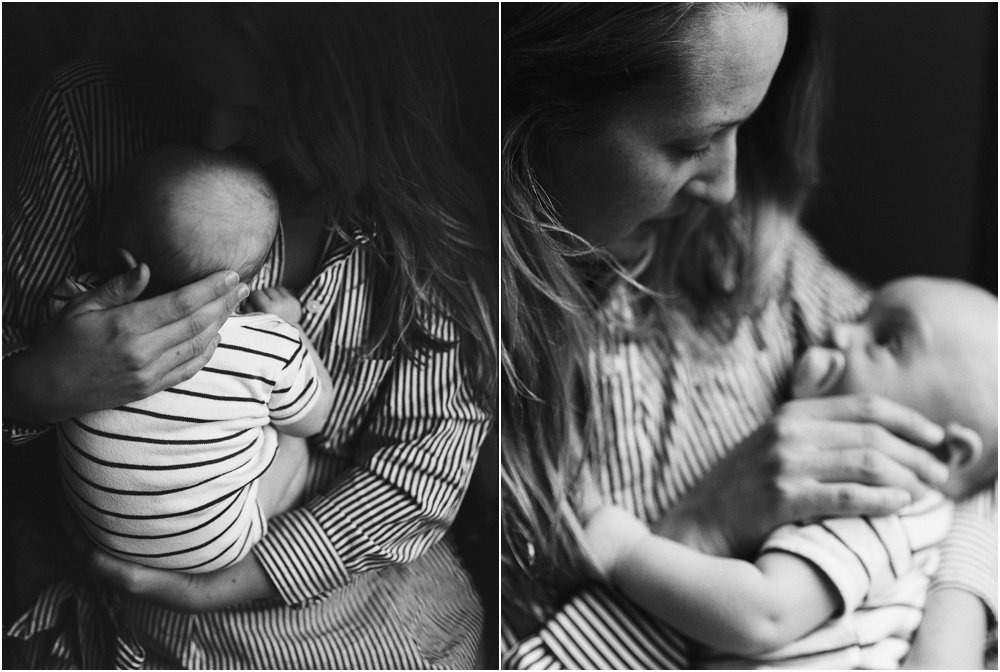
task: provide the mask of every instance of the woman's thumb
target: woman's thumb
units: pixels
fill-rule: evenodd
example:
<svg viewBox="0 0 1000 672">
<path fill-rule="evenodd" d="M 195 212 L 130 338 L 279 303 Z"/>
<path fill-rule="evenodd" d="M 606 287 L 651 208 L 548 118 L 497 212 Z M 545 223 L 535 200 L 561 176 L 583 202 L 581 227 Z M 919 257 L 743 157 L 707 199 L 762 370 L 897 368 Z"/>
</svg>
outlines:
<svg viewBox="0 0 1000 672">
<path fill-rule="evenodd" d="M 147 286 L 150 278 L 149 268 L 143 262 L 127 272 L 113 277 L 104 284 L 87 294 L 82 302 L 77 306 L 79 310 L 102 310 L 112 308 L 130 303 L 140 296 Z"/>
</svg>

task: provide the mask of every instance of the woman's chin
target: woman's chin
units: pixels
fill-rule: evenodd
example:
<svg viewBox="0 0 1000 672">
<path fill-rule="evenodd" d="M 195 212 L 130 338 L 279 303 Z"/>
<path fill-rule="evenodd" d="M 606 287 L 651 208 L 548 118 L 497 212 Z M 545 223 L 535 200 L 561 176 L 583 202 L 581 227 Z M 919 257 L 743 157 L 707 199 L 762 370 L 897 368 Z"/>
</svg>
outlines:
<svg viewBox="0 0 1000 672">
<path fill-rule="evenodd" d="M 655 246 L 656 232 L 652 227 L 641 225 L 627 236 L 607 245 L 606 250 L 620 263 L 625 266 L 633 264 L 641 260 Z"/>
</svg>

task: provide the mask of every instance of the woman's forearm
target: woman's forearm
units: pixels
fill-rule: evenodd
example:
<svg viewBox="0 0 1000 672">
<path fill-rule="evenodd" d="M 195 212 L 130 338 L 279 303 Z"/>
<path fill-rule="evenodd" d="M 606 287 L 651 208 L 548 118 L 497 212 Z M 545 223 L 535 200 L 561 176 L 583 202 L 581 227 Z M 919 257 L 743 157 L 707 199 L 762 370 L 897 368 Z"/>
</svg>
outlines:
<svg viewBox="0 0 1000 672">
<path fill-rule="evenodd" d="M 911 649 L 903 664 L 903 669 L 982 669 L 984 665 L 984 656 L 987 628 L 987 611 L 982 601 L 972 594 L 956 589 L 939 589 L 928 594 L 923 620 L 917 632 Z"/>
</svg>

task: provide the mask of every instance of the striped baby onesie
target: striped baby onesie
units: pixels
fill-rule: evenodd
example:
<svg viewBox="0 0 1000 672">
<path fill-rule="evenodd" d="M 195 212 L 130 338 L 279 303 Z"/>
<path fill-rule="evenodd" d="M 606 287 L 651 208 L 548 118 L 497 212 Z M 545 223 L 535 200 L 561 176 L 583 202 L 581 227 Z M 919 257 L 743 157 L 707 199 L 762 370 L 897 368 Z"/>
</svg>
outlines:
<svg viewBox="0 0 1000 672">
<path fill-rule="evenodd" d="M 114 409 L 86 414 L 59 424 L 57 430 L 60 448 L 59 465 L 66 496 L 93 541 L 106 551 L 124 559 L 159 568 L 191 572 L 207 572 L 226 567 L 242 559 L 266 531 L 266 522 L 257 502 L 258 481 L 273 460 L 277 449 L 277 430 L 304 418 L 321 396 L 314 364 L 295 327 L 270 314 L 232 316 L 220 331 L 222 339 L 209 363 L 190 380 L 143 399 Z"/>
<path fill-rule="evenodd" d="M 938 492 L 930 491 L 926 496 L 892 516 L 836 518 L 810 524 L 786 525 L 772 532 L 759 553 L 786 552 L 806 560 L 822 574 L 837 593 L 843 611 L 807 635 L 775 650 L 749 658 L 710 653 L 699 656 L 701 668 L 710 669 L 897 669 L 909 651 L 911 639 L 920 623 L 931 577 L 937 569 L 940 558 L 939 544 L 947 535 L 952 519 L 953 505 Z"/>
</svg>

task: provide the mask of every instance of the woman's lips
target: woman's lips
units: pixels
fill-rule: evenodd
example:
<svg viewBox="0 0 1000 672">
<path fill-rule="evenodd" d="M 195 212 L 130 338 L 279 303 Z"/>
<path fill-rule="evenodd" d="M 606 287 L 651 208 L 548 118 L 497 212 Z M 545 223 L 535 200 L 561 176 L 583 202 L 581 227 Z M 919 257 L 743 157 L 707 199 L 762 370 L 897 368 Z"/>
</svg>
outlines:
<svg viewBox="0 0 1000 672">
<path fill-rule="evenodd" d="M 830 393 L 843 375 L 846 364 L 846 357 L 840 350 L 815 346 L 808 349 L 800 359 L 793 376 L 792 397 L 797 398 L 823 396 Z"/>
</svg>

